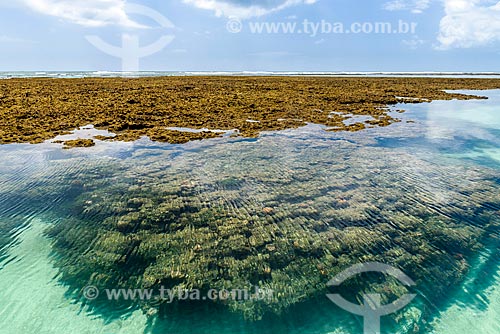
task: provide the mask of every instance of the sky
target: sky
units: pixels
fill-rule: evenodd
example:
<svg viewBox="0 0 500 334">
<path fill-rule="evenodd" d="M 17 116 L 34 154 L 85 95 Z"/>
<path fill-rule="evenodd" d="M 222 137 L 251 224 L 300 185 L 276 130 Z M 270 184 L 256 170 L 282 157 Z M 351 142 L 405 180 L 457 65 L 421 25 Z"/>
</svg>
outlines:
<svg viewBox="0 0 500 334">
<path fill-rule="evenodd" d="M 187 0 L 0 0 L 0 71 L 194 71 L 449 71 L 500 72 L 500 1 L 492 0 Z"/>
</svg>

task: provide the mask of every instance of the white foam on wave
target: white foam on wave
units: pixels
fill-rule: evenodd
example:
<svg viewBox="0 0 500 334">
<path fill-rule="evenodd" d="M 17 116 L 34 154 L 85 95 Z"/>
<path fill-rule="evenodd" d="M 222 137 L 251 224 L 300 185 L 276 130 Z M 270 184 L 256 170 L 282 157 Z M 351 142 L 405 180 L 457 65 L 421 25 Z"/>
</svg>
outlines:
<svg viewBox="0 0 500 334">
<path fill-rule="evenodd" d="M 464 78 L 466 77 L 479 78 L 485 77 L 490 78 L 500 78 L 500 73 L 496 72 L 395 72 L 385 71 L 373 72 L 351 71 L 243 71 L 147 71 L 129 72 L 100 70 L 98 71 L 32 71 L 0 72 L 0 79 L 19 78 L 46 77 L 69 78 L 96 77 L 146 77 L 169 76 L 333 76 L 382 77 L 451 77 Z"/>
</svg>

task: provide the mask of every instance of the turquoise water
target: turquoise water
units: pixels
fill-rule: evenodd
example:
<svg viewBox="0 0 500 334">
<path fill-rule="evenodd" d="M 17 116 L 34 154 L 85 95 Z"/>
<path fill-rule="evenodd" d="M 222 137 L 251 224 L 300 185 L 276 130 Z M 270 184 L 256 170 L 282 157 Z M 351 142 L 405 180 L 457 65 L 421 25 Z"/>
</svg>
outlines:
<svg viewBox="0 0 500 334">
<path fill-rule="evenodd" d="M 500 280 L 498 227 L 500 223 L 500 91 L 487 91 L 490 100 L 466 101 L 440 101 L 424 104 L 395 106 L 409 111 L 397 116 L 403 121 L 386 128 L 375 128 L 355 133 L 336 133 L 314 124 L 299 129 L 265 133 L 257 139 L 223 138 L 178 145 L 153 143 L 145 138 L 132 143 L 98 143 L 94 148 L 66 150 L 49 142 L 38 145 L 14 144 L 0 147 L 0 333 L 363 333 L 362 318 L 345 312 L 326 298 L 325 282 L 354 263 L 378 261 L 400 268 L 418 284 L 410 291 L 418 296 L 404 309 L 382 319 L 382 333 L 500 333 Z M 194 302 L 166 304 L 121 302 L 98 299 L 90 302 L 81 295 L 85 286 L 141 288 L 150 277 L 161 277 L 163 283 L 220 288 L 257 282 L 278 292 L 277 298 L 270 304 Z M 359 299 L 356 289 L 381 289 L 393 297 L 404 292 L 385 276 L 369 277 L 351 283 L 342 292 L 349 300 Z"/>
</svg>

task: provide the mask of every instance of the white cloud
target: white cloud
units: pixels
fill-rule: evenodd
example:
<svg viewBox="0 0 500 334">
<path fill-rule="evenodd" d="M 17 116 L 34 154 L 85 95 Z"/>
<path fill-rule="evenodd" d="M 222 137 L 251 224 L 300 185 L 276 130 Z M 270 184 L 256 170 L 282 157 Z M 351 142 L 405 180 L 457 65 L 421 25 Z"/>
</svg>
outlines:
<svg viewBox="0 0 500 334">
<path fill-rule="evenodd" d="M 296 54 L 285 51 L 268 51 L 264 52 L 251 53 L 250 56 L 269 58 L 277 58 L 291 56 Z"/>
<path fill-rule="evenodd" d="M 319 0 L 183 0 L 183 2 L 194 6 L 201 9 L 211 10 L 215 12 L 216 16 L 235 17 L 242 19 L 261 16 L 284 9 L 291 6 L 303 4 L 314 4 Z"/>
<path fill-rule="evenodd" d="M 14 37 L 9 36 L 5 35 L 0 35 L 0 43 L 35 43 L 35 42 L 30 40 Z"/>
<path fill-rule="evenodd" d="M 432 0 L 391 0 L 383 5 L 383 8 L 390 11 L 403 10 L 410 10 L 412 13 L 419 14 L 428 8 Z"/>
<path fill-rule="evenodd" d="M 421 39 L 416 35 L 415 35 L 410 39 L 408 39 L 402 40 L 402 44 L 413 50 L 415 50 L 426 43 L 425 40 Z"/>
<path fill-rule="evenodd" d="M 427 9 L 432 1 L 438 1 L 444 6 L 445 16 L 441 19 L 439 28 L 437 49 L 445 50 L 455 48 L 469 48 L 489 45 L 496 42 L 500 42 L 500 0 L 392 0 L 385 3 L 383 7 L 387 10 L 410 10 L 415 13 L 420 13 Z"/>
<path fill-rule="evenodd" d="M 23 0 L 28 7 L 43 14 L 53 16 L 77 24 L 90 27 L 97 27 L 111 25 L 116 25 L 133 28 L 143 28 L 145 27 L 129 19 L 125 11 L 125 0 Z"/>
<path fill-rule="evenodd" d="M 482 0 L 444 0 L 446 16 L 442 18 L 440 25 L 440 31 L 438 37 L 438 49 L 463 48 L 468 48 L 487 45 L 500 41 L 500 1 Z"/>
</svg>

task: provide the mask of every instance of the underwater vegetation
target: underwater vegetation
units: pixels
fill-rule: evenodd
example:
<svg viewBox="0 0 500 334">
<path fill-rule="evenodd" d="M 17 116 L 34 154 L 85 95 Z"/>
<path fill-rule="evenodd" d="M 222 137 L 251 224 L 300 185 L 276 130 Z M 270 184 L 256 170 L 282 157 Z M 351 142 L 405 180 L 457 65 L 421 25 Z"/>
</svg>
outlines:
<svg viewBox="0 0 500 334">
<path fill-rule="evenodd" d="M 309 144 L 307 148 L 291 152 L 278 142 L 274 145 L 259 145 L 257 149 L 249 143 L 242 142 L 205 148 L 201 160 L 199 152 L 186 152 L 182 157 L 137 155 L 133 160 L 107 169 L 108 177 L 102 178 L 94 171 L 78 175 L 81 188 L 63 210 L 72 213 L 46 231 L 53 242 L 55 263 L 70 291 L 77 293 L 85 286 L 94 285 L 100 288 L 165 288 L 182 290 L 237 289 L 267 288 L 273 290 L 273 297 L 259 300 L 206 301 L 220 304 L 254 322 L 269 314 L 282 314 L 291 306 L 328 294 L 327 282 L 340 272 L 353 264 L 375 261 L 397 266 L 416 282 L 420 294 L 433 304 L 446 298 L 464 278 L 475 255 L 491 237 L 498 234 L 500 205 L 497 179 L 494 171 L 428 160 L 422 157 L 378 147 L 361 147 L 347 141 Z M 383 291 L 386 302 L 410 291 L 391 279 L 368 285 L 360 280 L 348 281 L 344 291 Z M 163 314 L 169 306 L 159 300 L 134 302 L 149 314 Z M 432 312 L 423 306 L 421 313 L 415 312 L 413 322 L 420 323 Z M 350 296 L 353 300 L 360 299 L 359 294 Z"/>
<path fill-rule="evenodd" d="M 22 223 L 22 221 L 16 217 L 8 217 L 0 216 L 0 263 L 6 255 L 7 249 L 15 240 L 15 236 L 18 231 L 23 229 L 27 225 Z"/>
</svg>

